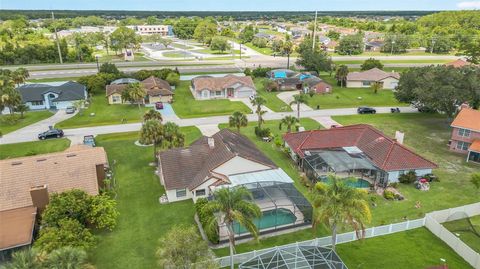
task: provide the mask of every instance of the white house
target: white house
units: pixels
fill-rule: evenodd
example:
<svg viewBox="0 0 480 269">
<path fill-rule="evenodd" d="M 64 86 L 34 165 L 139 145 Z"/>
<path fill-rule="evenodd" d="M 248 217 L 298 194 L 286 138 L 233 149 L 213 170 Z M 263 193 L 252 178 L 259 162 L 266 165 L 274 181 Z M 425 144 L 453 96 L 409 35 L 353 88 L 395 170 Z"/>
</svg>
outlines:
<svg viewBox="0 0 480 269">
<path fill-rule="evenodd" d="M 25 84 L 17 88 L 22 98 L 22 102 L 26 104 L 31 110 L 56 109 L 65 109 L 66 107 L 73 106 L 74 101 L 83 100 L 87 100 L 88 94 L 85 86 L 79 83 L 71 81 L 63 82 L 37 83 L 29 84 Z"/>
<path fill-rule="evenodd" d="M 386 72 L 377 68 L 373 68 L 366 71 L 348 73 L 347 77 L 346 88 L 354 88 L 371 87 L 372 83 L 376 82 L 381 83 L 383 89 L 395 89 L 398 84 L 400 78 L 400 74 L 396 72 Z"/>
</svg>

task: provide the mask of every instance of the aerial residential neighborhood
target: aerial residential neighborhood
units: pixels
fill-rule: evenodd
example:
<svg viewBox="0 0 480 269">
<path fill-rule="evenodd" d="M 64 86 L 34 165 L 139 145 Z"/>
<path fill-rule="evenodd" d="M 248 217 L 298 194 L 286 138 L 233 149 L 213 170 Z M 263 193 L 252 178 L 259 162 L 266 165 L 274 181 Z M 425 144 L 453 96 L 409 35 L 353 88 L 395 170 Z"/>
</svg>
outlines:
<svg viewBox="0 0 480 269">
<path fill-rule="evenodd" d="M 21 1 L 3 0 L 0 4 L 0 269 L 137 268 L 193 269 L 198 268 L 265 269 L 269 268 L 448 269 L 480 268 L 480 4 L 476 1 L 332 1 L 328 3 L 271 1 L 120 1 Z"/>
</svg>

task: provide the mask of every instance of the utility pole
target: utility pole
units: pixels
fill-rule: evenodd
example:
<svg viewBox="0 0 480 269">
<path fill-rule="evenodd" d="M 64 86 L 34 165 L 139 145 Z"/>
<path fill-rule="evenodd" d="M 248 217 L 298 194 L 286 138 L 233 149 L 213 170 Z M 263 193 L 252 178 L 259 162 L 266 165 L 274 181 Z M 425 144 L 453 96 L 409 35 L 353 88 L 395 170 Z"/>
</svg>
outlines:
<svg viewBox="0 0 480 269">
<path fill-rule="evenodd" d="M 433 54 L 434 48 L 435 43 L 436 41 L 434 37 L 432 37 L 431 42 L 431 48 L 430 53 Z"/>
<path fill-rule="evenodd" d="M 60 63 L 61 64 L 63 64 L 62 54 L 61 53 L 59 41 L 58 37 L 57 30 L 55 22 L 54 14 L 52 10 L 51 16 L 52 14 L 52 21 L 53 21 L 52 23 L 54 27 L 55 38 L 56 40 L 57 47 Z"/>
<path fill-rule="evenodd" d="M 391 42 L 391 54 L 393 55 L 394 48 L 395 42 L 395 38 L 393 38 Z"/>
<path fill-rule="evenodd" d="M 316 35 L 317 21 L 317 17 L 318 11 L 315 11 L 314 29 L 313 33 L 312 44 L 312 50 L 316 49 L 315 48 Z"/>
</svg>

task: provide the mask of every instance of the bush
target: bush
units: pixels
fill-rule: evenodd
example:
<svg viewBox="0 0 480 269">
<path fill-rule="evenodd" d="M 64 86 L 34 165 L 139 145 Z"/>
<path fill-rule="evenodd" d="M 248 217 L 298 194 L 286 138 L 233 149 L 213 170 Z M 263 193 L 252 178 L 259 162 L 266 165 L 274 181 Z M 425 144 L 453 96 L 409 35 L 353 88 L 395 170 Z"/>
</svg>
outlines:
<svg viewBox="0 0 480 269">
<path fill-rule="evenodd" d="M 203 210 L 204 206 L 209 202 L 206 198 L 198 198 L 195 204 L 195 210 L 202 226 L 203 227 L 205 227 L 208 216 L 206 216 L 207 213 Z M 219 239 L 218 228 L 215 233 L 205 229 L 204 230 L 209 241 L 213 243 L 219 243 Z"/>
<path fill-rule="evenodd" d="M 416 172 L 414 171 L 409 171 L 408 173 L 404 174 L 399 177 L 399 182 L 405 184 L 409 184 L 413 183 L 417 179 Z"/>
<path fill-rule="evenodd" d="M 264 81 L 263 85 L 265 90 L 269 92 L 279 91 L 278 90 L 278 86 L 277 82 L 268 79 Z"/>
<path fill-rule="evenodd" d="M 398 187 L 399 183 L 397 182 L 393 182 L 389 184 L 389 186 L 396 189 Z"/>
<path fill-rule="evenodd" d="M 260 38 L 256 37 L 252 40 L 252 44 L 257 47 L 259 48 L 263 48 L 267 47 L 268 40 L 265 38 Z"/>
<path fill-rule="evenodd" d="M 255 132 L 256 136 L 261 138 L 265 137 L 269 137 L 271 136 L 271 132 L 269 128 L 259 128 L 257 125 L 255 128 Z"/>
<path fill-rule="evenodd" d="M 268 72 L 272 70 L 272 68 L 268 67 L 262 67 L 260 66 L 252 70 L 252 74 L 253 76 L 258 78 L 259 77 L 266 77 Z"/>
<path fill-rule="evenodd" d="M 310 180 L 309 180 L 307 176 L 303 175 L 300 178 L 300 180 L 301 184 L 309 189 L 312 187 L 312 184 Z"/>
<path fill-rule="evenodd" d="M 247 67 L 248 68 L 245 68 L 244 72 L 245 76 L 252 76 L 252 70 L 251 69 Z"/>
<path fill-rule="evenodd" d="M 276 136 L 274 140 L 274 142 L 277 147 L 281 147 L 283 144 L 283 143 L 282 139 L 278 136 Z"/>
<path fill-rule="evenodd" d="M 43 251 L 47 252 L 47 253 L 59 248 L 69 246 L 73 247 L 77 247 L 87 249 L 93 245 L 95 240 L 91 232 L 75 219 L 66 218 L 59 221 L 58 227 L 47 227 L 40 230 L 40 237 L 36 240 L 35 245 L 39 247 Z"/>
<path fill-rule="evenodd" d="M 392 191 L 388 190 L 385 190 L 383 194 L 384 198 L 388 200 L 393 200 L 395 199 L 395 195 Z"/>
</svg>

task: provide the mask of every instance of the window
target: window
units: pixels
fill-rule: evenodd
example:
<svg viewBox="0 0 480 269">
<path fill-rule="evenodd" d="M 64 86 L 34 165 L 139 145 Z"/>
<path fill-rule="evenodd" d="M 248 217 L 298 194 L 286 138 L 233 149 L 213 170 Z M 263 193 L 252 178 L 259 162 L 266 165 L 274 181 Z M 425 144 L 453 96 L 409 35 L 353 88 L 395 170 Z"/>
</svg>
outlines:
<svg viewBox="0 0 480 269">
<path fill-rule="evenodd" d="M 399 176 L 402 175 L 406 174 L 405 173 L 405 171 L 404 170 L 400 170 L 399 172 Z"/>
<path fill-rule="evenodd" d="M 468 150 L 468 149 L 470 145 L 470 143 L 461 141 L 457 141 L 456 149 L 465 151 Z"/>
<path fill-rule="evenodd" d="M 221 96 L 222 94 L 222 92 L 220 91 L 216 91 L 215 94 L 217 96 Z"/>
<path fill-rule="evenodd" d="M 469 137 L 471 132 L 470 130 L 466 129 L 458 129 L 458 135 L 464 137 Z"/>
<path fill-rule="evenodd" d="M 195 195 L 198 196 L 204 196 L 206 193 L 205 189 L 198 189 L 200 190 L 196 190 Z"/>
<path fill-rule="evenodd" d="M 371 81 L 362 81 L 362 85 L 365 86 L 370 86 L 371 85 Z"/>
<path fill-rule="evenodd" d="M 176 197 L 178 198 L 187 196 L 186 195 L 186 189 L 177 189 L 176 192 Z"/>
<path fill-rule="evenodd" d="M 33 106 L 38 106 L 43 105 L 43 101 L 32 101 L 31 104 Z"/>
<path fill-rule="evenodd" d="M 114 96 L 116 95 L 112 96 L 112 102 L 115 103 L 120 103 L 121 101 L 121 97 L 119 96 Z"/>
</svg>

